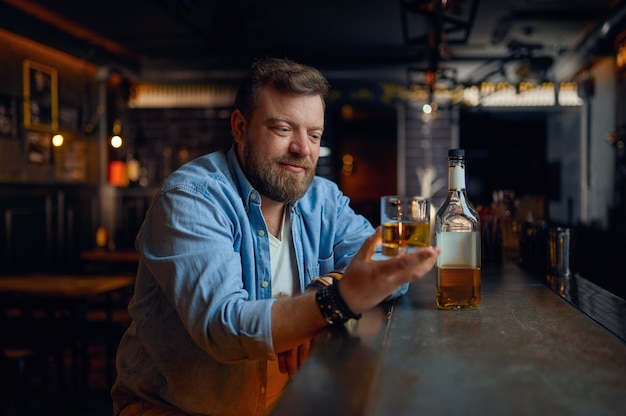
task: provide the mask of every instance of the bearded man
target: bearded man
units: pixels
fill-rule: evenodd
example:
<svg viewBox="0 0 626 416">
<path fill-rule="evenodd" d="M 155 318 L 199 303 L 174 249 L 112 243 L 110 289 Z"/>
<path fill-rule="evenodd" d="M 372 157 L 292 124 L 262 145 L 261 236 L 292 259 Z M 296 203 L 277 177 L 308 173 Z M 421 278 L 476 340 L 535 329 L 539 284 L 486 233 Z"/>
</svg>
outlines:
<svg viewBox="0 0 626 416">
<path fill-rule="evenodd" d="M 231 120 L 234 142 L 231 149 L 207 154 L 182 166 L 167 179 L 149 209 L 135 242 L 140 257 L 134 293 L 128 308 L 133 321 L 120 342 L 116 361 L 118 377 L 112 391 L 115 415 L 266 415 L 308 355 L 311 339 L 329 325 L 341 325 L 384 300 L 405 293 L 409 283 L 424 276 L 434 266 L 439 250 L 428 248 L 387 260 L 371 260 L 381 243 L 381 232 L 350 208 L 348 199 L 332 181 L 315 176 L 324 126 L 325 99 L 330 86 L 319 70 L 284 59 L 271 58 L 255 62 L 239 87 Z"/>
</svg>

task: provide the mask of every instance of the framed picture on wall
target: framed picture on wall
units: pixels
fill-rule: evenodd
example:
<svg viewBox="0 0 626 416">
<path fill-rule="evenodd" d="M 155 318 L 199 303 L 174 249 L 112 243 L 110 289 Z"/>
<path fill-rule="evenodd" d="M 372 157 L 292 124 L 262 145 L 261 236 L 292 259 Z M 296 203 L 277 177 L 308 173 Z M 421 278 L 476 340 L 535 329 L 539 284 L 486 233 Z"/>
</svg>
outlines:
<svg viewBox="0 0 626 416">
<path fill-rule="evenodd" d="M 14 96 L 0 94 L 0 139 L 4 138 L 11 139 L 18 139 L 18 125 L 17 102 L 17 98 Z"/>
<path fill-rule="evenodd" d="M 51 133 L 47 133 L 38 131 L 25 131 L 25 149 L 28 162 L 38 164 L 49 164 L 51 157 Z"/>
<path fill-rule="evenodd" d="M 27 129 L 49 131 L 53 131 L 58 129 L 58 75 L 56 69 L 26 59 L 23 64 L 23 83 L 24 105 L 24 127 Z"/>
</svg>

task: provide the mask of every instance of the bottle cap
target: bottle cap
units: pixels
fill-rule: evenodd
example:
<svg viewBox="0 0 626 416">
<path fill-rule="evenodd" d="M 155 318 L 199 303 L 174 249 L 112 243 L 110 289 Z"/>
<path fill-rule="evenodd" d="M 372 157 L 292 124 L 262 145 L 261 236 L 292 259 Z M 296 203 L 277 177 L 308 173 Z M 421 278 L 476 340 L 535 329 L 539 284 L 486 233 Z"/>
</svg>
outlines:
<svg viewBox="0 0 626 416">
<path fill-rule="evenodd" d="M 464 149 L 450 149 L 448 153 L 448 157 L 452 159 L 464 159 L 465 154 Z"/>
</svg>

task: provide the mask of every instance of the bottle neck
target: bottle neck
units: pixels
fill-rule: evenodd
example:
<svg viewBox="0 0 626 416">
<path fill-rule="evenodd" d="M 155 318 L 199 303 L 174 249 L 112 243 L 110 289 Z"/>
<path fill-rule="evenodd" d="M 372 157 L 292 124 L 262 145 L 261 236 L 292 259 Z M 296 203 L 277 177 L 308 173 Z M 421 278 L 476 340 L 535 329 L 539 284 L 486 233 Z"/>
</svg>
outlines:
<svg viewBox="0 0 626 416">
<path fill-rule="evenodd" d="M 448 185 L 449 191 L 465 191 L 465 165 L 464 161 L 454 160 L 449 162 L 449 170 Z"/>
</svg>

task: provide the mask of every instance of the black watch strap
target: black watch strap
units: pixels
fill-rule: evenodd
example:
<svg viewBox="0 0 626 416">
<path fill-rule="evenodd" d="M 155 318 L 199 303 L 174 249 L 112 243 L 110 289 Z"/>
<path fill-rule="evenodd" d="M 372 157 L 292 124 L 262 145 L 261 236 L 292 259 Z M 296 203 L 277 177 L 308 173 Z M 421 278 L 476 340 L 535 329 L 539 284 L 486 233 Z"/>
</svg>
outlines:
<svg viewBox="0 0 626 416">
<path fill-rule="evenodd" d="M 335 283 L 318 289 L 316 296 L 316 301 L 319 309 L 327 322 L 331 325 L 341 325 L 350 319 L 360 319 L 363 314 L 356 314 L 350 310 L 340 293 L 338 281 L 335 281 Z"/>
<path fill-rule="evenodd" d="M 322 276 L 314 278 L 306 287 L 305 289 L 313 289 L 317 290 L 330 285 L 337 281 L 341 279 L 343 275 L 343 270 L 334 270 Z"/>
</svg>

